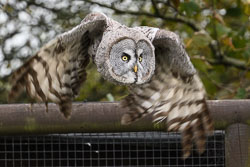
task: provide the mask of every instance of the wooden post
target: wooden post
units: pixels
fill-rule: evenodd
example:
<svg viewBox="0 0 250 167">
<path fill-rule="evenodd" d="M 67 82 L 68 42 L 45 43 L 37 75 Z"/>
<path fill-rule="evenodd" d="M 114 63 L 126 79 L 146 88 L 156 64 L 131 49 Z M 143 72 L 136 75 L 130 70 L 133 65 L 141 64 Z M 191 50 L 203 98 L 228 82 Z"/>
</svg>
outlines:
<svg viewBox="0 0 250 167">
<path fill-rule="evenodd" d="M 250 154 L 249 154 L 250 130 L 250 126 L 243 124 L 238 124 L 240 123 L 236 124 L 233 124 L 229 126 L 226 130 L 225 145 L 225 153 L 226 167 L 246 167 L 250 165 L 249 162 L 248 158 Z"/>
</svg>

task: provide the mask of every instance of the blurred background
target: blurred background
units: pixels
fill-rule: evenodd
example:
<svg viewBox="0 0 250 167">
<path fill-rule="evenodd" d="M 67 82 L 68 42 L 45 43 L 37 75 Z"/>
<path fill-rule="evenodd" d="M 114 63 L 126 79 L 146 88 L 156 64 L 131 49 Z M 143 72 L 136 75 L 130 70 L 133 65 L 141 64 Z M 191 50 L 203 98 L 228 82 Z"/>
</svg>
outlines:
<svg viewBox="0 0 250 167">
<path fill-rule="evenodd" d="M 89 13 L 93 11 L 102 12 L 116 20 L 128 26 L 148 26 L 157 27 L 175 32 L 181 36 L 191 59 L 199 74 L 207 90 L 209 99 L 237 99 L 250 98 L 250 0 L 147 0 L 143 1 L 135 0 L 111 0 L 109 1 L 101 0 L 26 0 L 0 0 L 0 103 L 7 103 L 7 96 L 10 86 L 8 82 L 8 78 L 12 71 L 20 67 L 27 58 L 35 54 L 42 45 L 46 43 L 57 35 L 70 29 L 80 23 L 83 18 Z M 96 66 L 90 63 L 88 67 L 88 78 L 82 87 L 80 95 L 76 100 L 81 101 L 116 101 L 121 99 L 128 94 L 126 87 L 114 85 L 105 81 L 96 70 Z M 24 92 L 16 102 L 29 102 L 30 100 Z"/>
</svg>

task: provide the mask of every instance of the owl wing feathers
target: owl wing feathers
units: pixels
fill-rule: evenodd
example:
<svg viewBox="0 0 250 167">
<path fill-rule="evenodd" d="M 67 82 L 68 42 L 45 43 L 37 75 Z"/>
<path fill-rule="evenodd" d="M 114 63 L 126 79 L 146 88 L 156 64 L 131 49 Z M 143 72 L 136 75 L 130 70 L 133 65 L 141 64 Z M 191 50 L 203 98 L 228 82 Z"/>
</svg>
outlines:
<svg viewBox="0 0 250 167">
<path fill-rule="evenodd" d="M 129 112 L 122 116 L 121 124 L 129 124 L 141 118 L 150 113 L 153 113 L 153 122 L 159 123 L 164 121 L 169 131 L 177 131 L 182 132 L 183 139 L 182 140 L 184 158 L 189 157 L 192 144 L 192 140 L 194 140 L 197 148 L 200 153 L 204 151 L 206 135 L 210 133 L 213 128 L 212 122 L 207 107 L 205 99 L 206 94 L 202 84 L 178 36 L 173 32 L 162 30 L 158 30 L 155 35 L 153 41 L 152 41 L 155 47 L 156 62 L 155 73 L 150 82 L 138 87 L 130 87 L 130 95 L 125 98 L 121 103 L 122 107 L 128 108 Z"/>
<path fill-rule="evenodd" d="M 86 79 L 86 71 L 85 69 L 89 61 L 88 49 L 90 45 L 91 39 L 89 34 L 96 30 L 104 30 L 106 23 L 106 16 L 96 13 L 91 13 L 80 24 L 71 30 L 60 35 L 40 49 L 38 53 L 32 57 L 22 66 L 13 73 L 11 77 L 12 88 L 9 94 L 9 101 L 17 97 L 22 90 L 26 89 L 27 93 L 33 98 L 46 103 L 50 101 L 57 103 L 59 106 L 60 110 L 66 118 L 70 116 L 72 104 L 72 98 L 78 94 L 81 85 Z"/>
<path fill-rule="evenodd" d="M 134 31 L 141 31 L 153 44 L 155 48 L 156 62 L 155 73 L 150 82 L 139 86 L 129 86 L 130 95 L 121 102 L 121 106 L 128 108 L 129 112 L 122 117 L 121 124 L 129 124 L 153 112 L 153 122 L 157 123 L 161 122 L 165 122 L 168 129 L 169 130 L 182 132 L 183 138 L 182 142 L 183 146 L 184 157 L 188 157 L 190 153 L 193 138 L 200 153 L 204 151 L 205 137 L 212 129 L 212 122 L 206 105 L 204 88 L 178 36 L 172 32 L 149 27 L 135 27 Z M 40 49 L 38 53 L 32 57 L 21 67 L 13 73 L 11 79 L 12 87 L 9 96 L 9 100 L 16 98 L 23 89 L 26 89 L 27 93 L 33 98 L 46 103 L 50 101 L 57 103 L 65 117 L 69 117 L 72 109 L 72 100 L 78 93 L 81 85 L 86 79 L 86 71 L 85 69 L 88 64 L 90 58 L 89 53 L 94 59 L 99 44 L 101 43 L 103 33 L 111 28 L 113 30 L 121 25 L 101 14 L 97 13 L 91 13 L 85 17 L 81 24 L 71 30 L 60 35 Z"/>
</svg>

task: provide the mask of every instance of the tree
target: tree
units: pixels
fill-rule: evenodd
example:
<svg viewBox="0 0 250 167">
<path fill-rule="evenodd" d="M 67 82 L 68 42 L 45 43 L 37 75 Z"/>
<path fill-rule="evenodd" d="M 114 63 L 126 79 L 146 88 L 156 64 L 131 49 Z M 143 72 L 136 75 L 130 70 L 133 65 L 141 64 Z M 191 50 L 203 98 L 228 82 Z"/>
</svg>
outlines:
<svg viewBox="0 0 250 167">
<path fill-rule="evenodd" d="M 181 36 L 191 59 L 198 71 L 208 93 L 209 98 L 213 99 L 234 98 L 250 98 L 250 25 L 249 27 L 250 3 L 246 0 L 222 0 L 218 1 L 214 0 L 210 1 L 200 0 L 149 0 L 145 1 L 115 0 L 110 1 L 76 0 L 72 1 L 66 0 L 60 1 L 56 0 L 52 1 L 44 1 L 34 0 L 20 1 L 0 1 L 1 10 L 0 13 L 0 42 L 1 40 L 0 55 L 2 56 L 0 72 L 1 78 L 0 83 L 1 87 L 0 92 L 1 94 L 0 101 L 5 102 L 6 97 L 9 86 L 7 82 L 8 75 L 28 57 L 35 53 L 39 47 L 58 34 L 67 30 L 80 23 L 86 14 L 93 10 L 103 12 L 117 20 L 129 26 L 133 26 L 144 25 L 168 29 L 177 33 Z M 84 85 L 78 100 L 114 100 L 119 100 L 122 96 L 127 94 L 125 87 L 115 86 L 103 80 L 97 72 L 94 66 L 90 65 L 88 70 L 91 74 Z M 26 96 L 22 96 L 22 103 L 26 98 Z"/>
</svg>

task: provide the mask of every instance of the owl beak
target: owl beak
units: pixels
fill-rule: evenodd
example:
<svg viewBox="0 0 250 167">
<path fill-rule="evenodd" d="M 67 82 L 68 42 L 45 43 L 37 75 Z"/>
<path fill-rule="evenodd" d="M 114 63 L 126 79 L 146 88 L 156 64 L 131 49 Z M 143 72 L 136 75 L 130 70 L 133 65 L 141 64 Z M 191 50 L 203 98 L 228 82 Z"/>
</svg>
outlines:
<svg viewBox="0 0 250 167">
<path fill-rule="evenodd" d="M 138 66 L 136 64 L 134 67 L 134 72 L 137 72 L 138 70 Z"/>
</svg>

